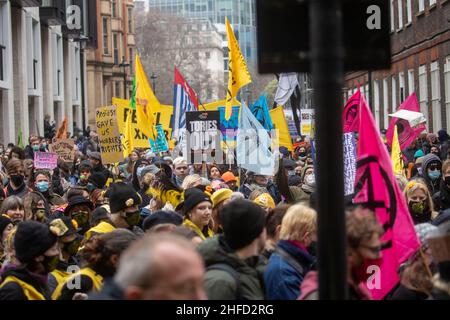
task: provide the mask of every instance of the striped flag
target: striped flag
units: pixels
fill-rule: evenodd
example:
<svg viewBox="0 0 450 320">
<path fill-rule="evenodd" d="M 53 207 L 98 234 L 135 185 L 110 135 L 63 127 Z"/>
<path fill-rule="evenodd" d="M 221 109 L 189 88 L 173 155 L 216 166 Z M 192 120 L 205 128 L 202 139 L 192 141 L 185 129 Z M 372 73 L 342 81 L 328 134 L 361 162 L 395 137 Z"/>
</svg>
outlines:
<svg viewBox="0 0 450 320">
<path fill-rule="evenodd" d="M 197 111 L 199 105 L 197 96 L 194 90 L 190 87 L 177 68 L 175 66 L 174 89 L 174 114 L 172 120 L 173 135 L 172 136 L 173 139 L 179 140 L 181 134 L 183 129 L 185 129 L 186 121 L 186 111 Z"/>
</svg>

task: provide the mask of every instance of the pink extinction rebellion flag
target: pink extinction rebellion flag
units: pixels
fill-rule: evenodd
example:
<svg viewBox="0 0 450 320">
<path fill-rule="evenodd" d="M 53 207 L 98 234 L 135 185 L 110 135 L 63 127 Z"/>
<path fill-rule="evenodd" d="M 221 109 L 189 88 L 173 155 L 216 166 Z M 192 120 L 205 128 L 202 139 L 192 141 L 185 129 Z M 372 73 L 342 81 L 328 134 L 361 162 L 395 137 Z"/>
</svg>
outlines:
<svg viewBox="0 0 450 320">
<path fill-rule="evenodd" d="M 348 133 L 358 131 L 359 127 L 359 120 L 358 115 L 360 107 L 361 95 L 359 88 L 349 99 L 345 105 L 343 113 L 343 133 Z"/>
<path fill-rule="evenodd" d="M 366 283 L 367 288 L 371 291 L 373 298 L 377 300 L 382 299 L 394 288 L 399 281 L 397 272 L 400 265 L 408 259 L 420 246 L 405 199 L 394 177 L 391 160 L 377 128 L 370 110 L 365 101 L 364 97 L 361 97 L 361 104 L 359 108 L 359 135 L 354 203 L 372 209 L 376 215 L 385 232 L 382 237 L 383 248 L 382 252 L 383 262 L 379 270 L 379 283 L 374 285 Z"/>
<path fill-rule="evenodd" d="M 414 128 L 412 128 L 407 120 L 396 118 L 392 118 L 389 125 L 386 135 L 386 139 L 389 146 L 392 146 L 392 141 L 394 130 L 395 125 L 397 125 L 398 131 L 398 136 L 400 147 L 402 151 L 408 147 L 426 128 L 425 124 L 421 124 Z M 420 107 L 416 93 L 414 92 L 405 100 L 397 110 L 407 110 L 416 112 L 420 112 Z"/>
</svg>

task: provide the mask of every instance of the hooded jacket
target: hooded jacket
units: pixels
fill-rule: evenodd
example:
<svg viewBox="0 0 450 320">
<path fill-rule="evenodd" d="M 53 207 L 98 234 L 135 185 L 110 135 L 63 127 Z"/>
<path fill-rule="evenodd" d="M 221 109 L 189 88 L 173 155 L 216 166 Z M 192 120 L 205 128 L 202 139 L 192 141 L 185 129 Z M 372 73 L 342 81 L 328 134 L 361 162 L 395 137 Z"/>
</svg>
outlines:
<svg viewBox="0 0 450 320">
<path fill-rule="evenodd" d="M 300 294 L 300 286 L 305 276 L 310 270 L 315 261 L 314 257 L 310 255 L 307 251 L 302 249 L 291 242 L 284 240 L 280 240 L 275 251 L 271 256 L 264 274 L 264 281 L 266 288 L 266 297 L 270 300 L 295 300 Z M 280 255 L 277 250 L 281 249 L 302 267 L 303 272 L 299 272 L 290 261 Z"/>
<path fill-rule="evenodd" d="M 0 286 L 0 300 L 50 300 L 48 289 L 46 283 L 47 277 L 33 273 L 23 266 L 15 266 L 5 271 L 2 277 L 3 282 Z"/>
<path fill-rule="evenodd" d="M 212 265 L 217 264 L 226 264 L 235 270 L 238 274 L 240 290 L 240 297 L 244 300 L 264 300 L 263 275 L 264 269 L 267 262 L 262 256 L 256 256 L 248 258 L 244 261 L 239 258 L 226 243 L 222 235 L 205 240 L 199 245 L 197 249 L 203 258 L 207 269 Z M 214 269 L 206 271 L 204 283 L 207 295 L 210 300 L 236 300 L 238 294 L 237 289 L 238 285 L 232 275 L 226 271 Z"/>
<path fill-rule="evenodd" d="M 422 167 L 422 175 L 427 184 L 427 186 L 432 196 L 437 193 L 440 189 L 440 181 L 441 179 L 439 178 L 434 181 L 432 181 L 428 174 L 427 170 L 429 166 L 432 162 L 437 162 L 442 165 L 440 158 L 433 154 L 428 154 L 423 158 Z"/>
</svg>

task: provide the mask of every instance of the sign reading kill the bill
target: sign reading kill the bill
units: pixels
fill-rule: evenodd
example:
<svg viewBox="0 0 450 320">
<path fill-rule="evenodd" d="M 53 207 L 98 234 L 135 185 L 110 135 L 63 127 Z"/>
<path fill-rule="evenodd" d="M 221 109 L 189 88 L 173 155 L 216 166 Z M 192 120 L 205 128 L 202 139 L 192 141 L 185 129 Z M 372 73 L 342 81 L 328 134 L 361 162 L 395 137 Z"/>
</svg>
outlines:
<svg viewBox="0 0 450 320">
<path fill-rule="evenodd" d="M 124 159 L 122 145 L 117 123 L 117 115 L 116 106 L 108 106 L 97 109 L 96 114 L 96 123 L 97 131 L 99 135 L 100 151 L 101 151 L 102 163 L 107 164 L 111 164 L 119 162 Z"/>
<path fill-rule="evenodd" d="M 220 121 L 220 111 L 193 111 L 191 112 L 186 112 L 186 129 L 187 133 L 186 146 L 187 151 L 186 155 L 188 163 L 197 164 L 204 162 L 215 162 L 217 163 L 223 161 L 223 156 L 221 146 Z"/>
<path fill-rule="evenodd" d="M 52 143 L 49 147 L 50 152 L 58 154 L 59 158 L 63 160 L 65 162 L 69 162 L 73 163 L 75 155 L 74 145 L 74 141 L 71 139 L 57 139 L 56 141 Z"/>
</svg>

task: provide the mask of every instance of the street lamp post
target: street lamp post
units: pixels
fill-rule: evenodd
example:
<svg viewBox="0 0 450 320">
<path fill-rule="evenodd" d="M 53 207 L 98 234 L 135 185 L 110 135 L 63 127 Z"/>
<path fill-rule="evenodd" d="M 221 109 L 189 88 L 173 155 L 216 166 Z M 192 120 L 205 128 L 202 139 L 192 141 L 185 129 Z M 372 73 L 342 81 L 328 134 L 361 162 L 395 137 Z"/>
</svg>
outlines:
<svg viewBox="0 0 450 320">
<path fill-rule="evenodd" d="M 159 77 L 153 72 L 152 73 L 151 78 L 152 80 L 152 84 L 154 93 L 156 96 L 156 79 Z"/>
<path fill-rule="evenodd" d="M 119 64 L 119 67 L 123 68 L 124 80 L 124 99 L 127 99 L 127 77 L 126 68 L 130 66 L 130 63 L 125 60 L 125 57 L 123 57 L 122 62 L 123 63 Z"/>
</svg>

